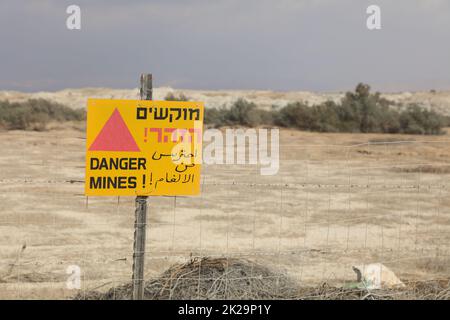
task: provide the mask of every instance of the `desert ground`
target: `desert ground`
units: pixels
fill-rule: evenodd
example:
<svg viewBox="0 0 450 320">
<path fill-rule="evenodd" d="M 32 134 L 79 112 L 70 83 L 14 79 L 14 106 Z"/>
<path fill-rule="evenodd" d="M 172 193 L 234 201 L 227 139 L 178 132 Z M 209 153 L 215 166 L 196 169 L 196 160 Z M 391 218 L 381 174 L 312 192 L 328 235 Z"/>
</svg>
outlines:
<svg viewBox="0 0 450 320">
<path fill-rule="evenodd" d="M 276 176 L 261 176 L 257 165 L 202 165 L 202 194 L 196 197 L 150 197 L 145 272 L 147 278 L 154 277 L 174 263 L 186 261 L 197 256 L 224 257 L 241 257 L 275 268 L 295 278 L 301 286 L 316 285 L 326 282 L 339 285 L 356 280 L 352 265 L 379 262 L 390 268 L 402 281 L 423 281 L 450 278 L 450 162 L 450 135 L 426 136 L 375 134 L 340 134 L 312 133 L 286 129 L 280 131 L 280 170 Z M 132 264 L 134 197 L 85 197 L 83 193 L 85 141 L 84 127 L 69 123 L 44 132 L 0 131 L 0 299 L 20 298 L 63 299 L 91 290 L 104 290 L 131 280 Z M 69 276 L 66 272 L 70 265 L 80 266 L 82 274 L 81 289 L 68 289 L 65 284 Z"/>
</svg>

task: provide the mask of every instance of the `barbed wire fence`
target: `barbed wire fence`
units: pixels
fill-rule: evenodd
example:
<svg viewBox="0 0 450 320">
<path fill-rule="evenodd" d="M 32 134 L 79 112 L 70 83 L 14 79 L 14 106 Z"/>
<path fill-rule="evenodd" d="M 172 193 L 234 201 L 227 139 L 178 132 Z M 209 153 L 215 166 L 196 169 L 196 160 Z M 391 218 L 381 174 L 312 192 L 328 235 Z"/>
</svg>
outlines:
<svg viewBox="0 0 450 320">
<path fill-rule="evenodd" d="M 309 143 L 291 138 L 287 133 L 280 141 L 280 168 L 277 175 L 262 176 L 257 165 L 203 165 L 200 197 L 152 197 L 149 201 L 145 275 L 146 281 L 160 276 L 174 264 L 200 260 L 205 257 L 223 259 L 227 265 L 242 258 L 253 266 L 263 265 L 277 272 L 263 276 L 268 280 L 286 275 L 295 280 L 299 288 L 327 283 L 341 286 L 356 279 L 352 266 L 379 262 L 391 269 L 402 281 L 423 282 L 449 278 L 450 185 L 449 140 L 444 137 L 348 143 L 330 143 L 313 140 Z M 84 138 L 82 133 L 29 132 L 11 131 L 0 134 L 2 150 L 13 150 L 0 156 L 1 171 L 0 238 L 0 286 L 4 298 L 66 298 L 115 288 L 131 282 L 134 211 L 134 197 L 84 197 Z M 67 282 L 72 275 L 67 273 L 68 266 L 79 266 L 81 280 L 79 289 L 68 289 Z M 240 277 L 224 274 L 222 279 L 227 292 Z M 183 281 L 195 280 L 206 281 L 199 274 L 183 275 Z M 261 275 L 252 271 L 242 278 L 261 280 Z"/>
</svg>

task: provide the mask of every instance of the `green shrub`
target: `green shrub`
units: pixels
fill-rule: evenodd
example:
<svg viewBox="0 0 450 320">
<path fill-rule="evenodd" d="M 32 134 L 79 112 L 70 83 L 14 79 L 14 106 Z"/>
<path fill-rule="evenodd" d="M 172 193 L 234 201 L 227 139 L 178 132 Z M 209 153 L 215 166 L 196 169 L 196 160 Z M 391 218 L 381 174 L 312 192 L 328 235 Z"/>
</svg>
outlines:
<svg viewBox="0 0 450 320">
<path fill-rule="evenodd" d="M 241 125 L 250 127 L 259 125 L 261 123 L 261 119 L 259 111 L 257 108 L 256 104 L 247 101 L 243 99 L 238 99 L 232 106 L 225 114 L 225 122 L 231 125 Z"/>
<path fill-rule="evenodd" d="M 326 132 L 351 132 L 374 133 L 397 133 L 420 134 L 443 134 L 442 128 L 449 123 L 449 118 L 438 114 L 436 112 L 423 109 L 416 105 L 407 106 L 405 110 L 398 112 L 391 107 L 392 103 L 385 99 L 381 98 L 379 93 L 370 94 L 370 86 L 363 84 L 359 84 L 356 88 L 355 92 L 347 92 L 340 104 L 336 104 L 332 101 L 328 101 L 320 105 L 315 105 L 310 107 L 301 103 L 292 103 L 281 109 L 275 117 L 275 124 L 284 127 L 294 127 L 303 130 Z"/>
<path fill-rule="evenodd" d="M 182 93 L 180 93 L 177 97 L 174 93 L 170 92 L 166 95 L 165 100 L 168 101 L 189 101 L 189 98 Z"/>
<path fill-rule="evenodd" d="M 215 127 L 228 126 L 237 126 L 235 125 L 252 127 L 262 125 L 260 124 L 271 125 L 273 122 L 273 118 L 272 111 L 267 111 L 258 109 L 256 104 L 247 101 L 243 99 L 239 99 L 228 109 L 223 107 L 218 109 L 214 108 L 206 108 L 204 122 Z"/>
<path fill-rule="evenodd" d="M 442 129 L 446 123 L 446 118 L 441 116 L 433 111 L 429 111 L 419 107 L 419 106 L 414 104 L 407 107 L 408 108 L 400 114 L 400 123 L 401 131 L 405 133 L 414 134 L 431 134 L 435 135 L 444 133 Z"/>
<path fill-rule="evenodd" d="M 42 99 L 31 99 L 24 102 L 18 102 L 0 101 L 0 127 L 10 130 L 45 130 L 47 125 L 51 121 L 57 121 L 61 122 L 66 121 L 79 121 L 85 119 L 85 110 L 75 110 L 60 104 Z"/>
<path fill-rule="evenodd" d="M 226 125 L 225 122 L 225 115 L 227 111 L 223 108 L 219 109 L 213 108 L 205 108 L 204 119 L 204 123 L 207 124 L 211 125 L 214 127 L 220 127 Z"/>
<path fill-rule="evenodd" d="M 370 86 L 360 83 L 353 92 L 347 92 L 339 103 L 330 101 L 317 105 L 310 106 L 300 102 L 290 103 L 281 109 L 268 111 L 258 109 L 255 104 L 241 99 L 237 101 L 228 109 L 223 108 L 217 109 L 205 109 L 205 123 L 216 127 L 234 125 L 250 126 L 267 125 L 276 125 L 282 127 L 296 128 L 302 130 L 322 132 L 347 132 L 427 134 L 443 134 L 442 128 L 450 124 L 450 117 L 440 115 L 433 111 L 426 110 L 416 105 L 407 106 L 400 111 L 401 106 L 382 98 L 379 93 L 370 94 Z"/>
</svg>

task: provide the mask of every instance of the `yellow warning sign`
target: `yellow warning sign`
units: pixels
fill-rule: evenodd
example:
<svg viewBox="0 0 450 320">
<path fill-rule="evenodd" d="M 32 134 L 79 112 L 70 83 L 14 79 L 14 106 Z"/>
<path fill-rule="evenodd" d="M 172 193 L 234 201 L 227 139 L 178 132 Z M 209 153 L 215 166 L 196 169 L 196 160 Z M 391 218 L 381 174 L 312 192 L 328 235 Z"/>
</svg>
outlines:
<svg viewBox="0 0 450 320">
<path fill-rule="evenodd" d="M 204 108 L 201 102 L 158 101 L 146 100 L 122 100 L 88 99 L 86 154 L 86 168 L 85 195 L 140 195 L 144 196 L 159 195 L 195 195 L 200 193 L 200 167 L 201 159 L 203 118 Z"/>
</svg>

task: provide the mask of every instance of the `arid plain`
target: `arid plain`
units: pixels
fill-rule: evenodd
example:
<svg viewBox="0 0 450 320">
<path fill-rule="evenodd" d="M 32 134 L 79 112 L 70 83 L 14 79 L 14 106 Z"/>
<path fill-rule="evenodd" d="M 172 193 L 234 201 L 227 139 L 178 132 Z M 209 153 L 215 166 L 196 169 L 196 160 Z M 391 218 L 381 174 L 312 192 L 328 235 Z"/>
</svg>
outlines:
<svg viewBox="0 0 450 320">
<path fill-rule="evenodd" d="M 426 136 L 375 134 L 340 134 L 312 133 L 285 129 L 280 131 L 280 169 L 277 175 L 261 176 L 257 165 L 203 165 L 202 170 L 202 194 L 197 197 L 151 197 L 147 235 L 146 278 L 155 276 L 176 262 L 182 262 L 198 256 L 240 257 L 261 263 L 294 277 L 302 287 L 326 282 L 339 285 L 356 279 L 351 265 L 380 262 L 392 269 L 401 280 L 408 281 L 450 278 L 450 182 L 450 135 Z M 131 280 L 134 212 L 134 199 L 130 197 L 88 197 L 83 196 L 85 137 L 83 124 L 69 123 L 64 125 L 55 124 L 51 130 L 42 132 L 14 131 L 0 132 L 0 189 L 0 298 L 69 298 L 80 291 L 66 289 L 67 269 L 70 265 L 80 266 L 82 274 L 81 290 L 103 290 Z"/>
</svg>

